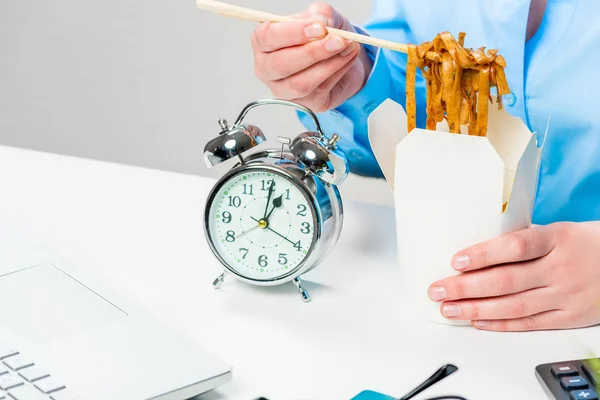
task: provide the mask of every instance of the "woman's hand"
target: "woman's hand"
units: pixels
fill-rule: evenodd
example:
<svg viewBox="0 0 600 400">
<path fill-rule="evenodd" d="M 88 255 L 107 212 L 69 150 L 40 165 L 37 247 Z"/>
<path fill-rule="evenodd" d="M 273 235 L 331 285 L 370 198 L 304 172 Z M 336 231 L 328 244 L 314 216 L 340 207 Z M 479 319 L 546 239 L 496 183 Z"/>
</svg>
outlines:
<svg viewBox="0 0 600 400">
<path fill-rule="evenodd" d="M 441 312 L 447 319 L 471 320 L 476 328 L 494 331 L 521 331 L 585 327 L 600 323 L 600 222 L 582 223 L 557 223 L 545 226 L 539 226 L 515 232 L 469 248 L 456 254 L 452 261 L 452 268 L 465 273 L 433 283 L 429 289 L 429 298 L 434 301 L 442 301 Z"/>
<path fill-rule="evenodd" d="M 263 23 L 252 34 L 252 46 L 254 53 L 256 76 L 265 83 L 277 98 L 295 101 L 317 112 L 321 112 L 337 107 L 361 89 L 371 71 L 372 62 L 360 44 L 327 34 L 325 26 L 351 31 L 355 31 L 349 21 L 334 10 L 330 5 L 322 3 L 314 3 L 305 11 L 292 17 L 299 19 L 293 22 L 273 23 Z"/>
</svg>

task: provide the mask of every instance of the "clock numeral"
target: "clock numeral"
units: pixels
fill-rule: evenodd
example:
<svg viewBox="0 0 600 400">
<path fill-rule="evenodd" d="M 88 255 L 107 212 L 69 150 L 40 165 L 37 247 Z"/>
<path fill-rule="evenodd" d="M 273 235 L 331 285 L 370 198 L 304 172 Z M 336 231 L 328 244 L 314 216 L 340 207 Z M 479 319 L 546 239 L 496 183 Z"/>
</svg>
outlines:
<svg viewBox="0 0 600 400">
<path fill-rule="evenodd" d="M 285 253 L 279 253 L 279 258 L 278 263 L 281 265 L 286 265 L 288 263 L 288 259 L 286 258 L 287 254 Z"/>
<path fill-rule="evenodd" d="M 229 230 L 228 232 L 227 230 L 226 239 L 224 239 L 228 242 L 234 242 L 236 238 L 235 237 L 235 232 L 231 230 Z"/>
<path fill-rule="evenodd" d="M 230 212 L 225 211 L 222 215 L 223 217 L 222 221 L 227 224 L 231 222 L 232 218 L 232 216 Z"/>
<path fill-rule="evenodd" d="M 290 200 L 290 189 L 288 189 L 290 188 L 286 189 L 286 200 Z"/>
<path fill-rule="evenodd" d="M 232 206 L 236 208 L 240 207 L 241 203 L 241 198 L 238 196 L 233 196 L 235 197 L 229 196 L 229 206 Z"/>
<path fill-rule="evenodd" d="M 262 180 L 261 183 L 262 185 L 261 190 L 264 191 L 268 191 L 271 187 L 272 185 L 274 188 L 275 184 L 274 179 L 270 179 L 272 180 Z"/>
<path fill-rule="evenodd" d="M 307 206 L 303 204 L 299 204 L 297 207 L 299 211 L 298 210 L 297 215 L 305 217 L 307 216 L 306 209 L 307 211 Z"/>
<path fill-rule="evenodd" d="M 267 267 L 268 265 L 268 258 L 266 255 L 262 255 L 258 257 L 258 263 L 260 267 Z"/>
<path fill-rule="evenodd" d="M 302 222 L 302 227 L 300 231 L 304 234 L 309 234 L 310 232 L 310 228 L 311 228 L 309 223 L 307 222 Z"/>
<path fill-rule="evenodd" d="M 295 243 L 293 247 L 297 249 L 297 251 L 301 251 L 302 250 L 301 246 L 301 242 L 299 239 L 299 241 Z"/>
<path fill-rule="evenodd" d="M 243 184 L 243 194 L 246 195 L 253 195 L 253 184 Z"/>
<path fill-rule="evenodd" d="M 243 254 L 242 259 L 245 259 L 249 251 L 249 249 L 245 248 L 240 248 L 239 251 L 241 254 L 243 251 L 244 255 Z"/>
</svg>

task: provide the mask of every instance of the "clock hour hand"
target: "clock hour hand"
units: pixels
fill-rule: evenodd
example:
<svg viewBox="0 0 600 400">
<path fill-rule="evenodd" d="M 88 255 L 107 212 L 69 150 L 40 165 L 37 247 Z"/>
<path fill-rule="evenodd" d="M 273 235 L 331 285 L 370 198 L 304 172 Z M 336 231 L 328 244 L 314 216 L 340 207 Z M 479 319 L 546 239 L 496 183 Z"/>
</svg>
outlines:
<svg viewBox="0 0 600 400">
<path fill-rule="evenodd" d="M 278 197 L 274 199 L 273 200 L 273 207 L 269 212 L 264 219 L 268 221 L 271 215 L 274 211 L 277 208 L 281 207 L 283 194 Z"/>
</svg>

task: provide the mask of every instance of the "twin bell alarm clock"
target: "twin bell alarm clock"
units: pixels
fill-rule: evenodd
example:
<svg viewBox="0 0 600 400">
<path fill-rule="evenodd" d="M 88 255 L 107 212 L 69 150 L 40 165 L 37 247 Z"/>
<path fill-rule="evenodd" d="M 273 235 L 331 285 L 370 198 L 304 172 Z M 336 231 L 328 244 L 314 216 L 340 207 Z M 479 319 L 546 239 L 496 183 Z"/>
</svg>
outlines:
<svg viewBox="0 0 600 400">
<path fill-rule="evenodd" d="M 348 161 L 336 145 L 340 137 L 336 133 L 327 139 L 323 133 L 316 115 L 306 107 L 292 102 L 275 99 L 265 99 L 250 103 L 241 112 L 235 123 L 231 126 L 223 119 L 219 120 L 220 134 L 205 145 L 204 156 L 207 166 L 212 167 L 230 159 L 238 161 L 213 187 L 207 199 L 204 218 L 204 229 L 210 248 L 225 270 L 213 283 L 217 289 L 229 274 L 242 281 L 254 285 L 269 286 L 293 282 L 304 301 L 310 301 L 310 296 L 303 286 L 300 277 L 318 265 L 330 252 L 339 238 L 343 220 L 343 207 L 338 187 L 348 175 Z M 307 114 L 315 124 L 316 132 L 305 132 L 293 138 L 278 137 L 277 141 L 282 147 L 249 153 L 252 149 L 267 140 L 262 131 L 256 126 L 243 124 L 244 118 L 251 109 L 260 106 L 288 106 Z"/>
</svg>

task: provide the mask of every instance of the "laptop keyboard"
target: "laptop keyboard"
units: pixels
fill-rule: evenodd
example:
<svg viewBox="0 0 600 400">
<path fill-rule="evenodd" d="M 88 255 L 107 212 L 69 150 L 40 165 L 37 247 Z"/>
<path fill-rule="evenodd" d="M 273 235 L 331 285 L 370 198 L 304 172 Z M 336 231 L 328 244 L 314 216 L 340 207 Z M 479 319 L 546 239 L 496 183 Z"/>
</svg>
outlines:
<svg viewBox="0 0 600 400">
<path fill-rule="evenodd" d="M 0 400 L 84 400 L 67 389 L 63 382 L 57 380 L 47 371 L 36 365 L 33 360 L 15 349 L 8 346 L 3 340 L 0 344 Z"/>
</svg>

